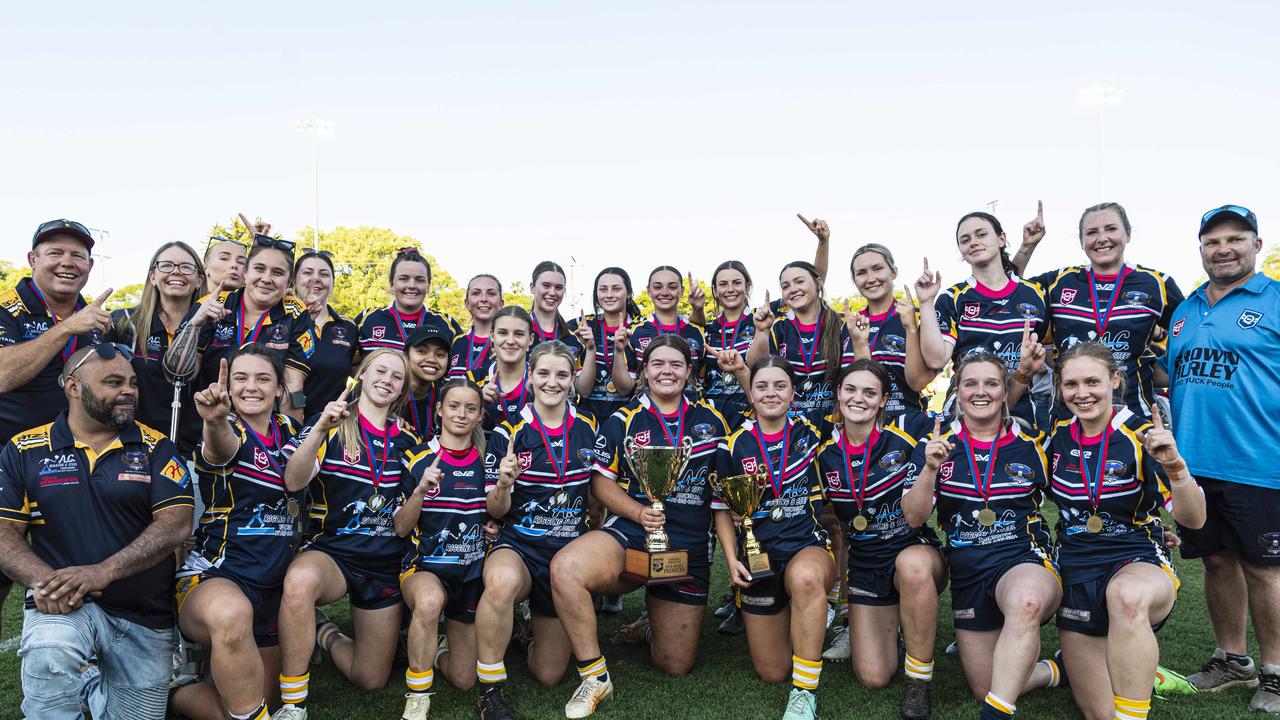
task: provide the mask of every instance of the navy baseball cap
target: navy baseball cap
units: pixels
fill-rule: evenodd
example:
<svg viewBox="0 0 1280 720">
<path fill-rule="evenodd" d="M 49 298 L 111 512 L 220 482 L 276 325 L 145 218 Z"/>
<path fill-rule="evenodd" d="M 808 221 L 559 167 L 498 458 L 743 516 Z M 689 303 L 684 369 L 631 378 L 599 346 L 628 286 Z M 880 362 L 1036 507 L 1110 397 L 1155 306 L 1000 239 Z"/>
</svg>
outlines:
<svg viewBox="0 0 1280 720">
<path fill-rule="evenodd" d="M 432 341 L 436 341 L 440 343 L 447 349 L 452 348 L 452 337 L 435 324 L 427 324 L 417 328 L 410 332 L 407 337 L 405 347 L 407 348 L 416 347 Z"/>
<path fill-rule="evenodd" d="M 1250 210 L 1242 206 L 1229 204 L 1211 210 L 1203 214 L 1198 235 L 1202 236 L 1212 227 L 1227 219 L 1237 219 L 1243 221 L 1256 235 L 1258 231 L 1258 221 L 1256 215 Z"/>
<path fill-rule="evenodd" d="M 56 235 L 69 235 L 82 241 L 88 249 L 92 249 L 95 241 L 88 229 L 82 224 L 73 220 L 57 219 L 40 224 L 33 235 L 32 249 L 36 248 L 40 243 Z"/>
</svg>

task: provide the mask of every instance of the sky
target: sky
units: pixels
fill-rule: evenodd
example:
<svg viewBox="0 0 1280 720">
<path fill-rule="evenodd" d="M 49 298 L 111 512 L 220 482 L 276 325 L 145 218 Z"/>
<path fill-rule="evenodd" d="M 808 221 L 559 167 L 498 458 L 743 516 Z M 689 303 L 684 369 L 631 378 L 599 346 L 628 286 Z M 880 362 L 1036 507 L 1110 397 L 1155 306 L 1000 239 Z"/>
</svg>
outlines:
<svg viewBox="0 0 1280 720">
<path fill-rule="evenodd" d="M 1049 232 L 1028 274 L 1082 261 L 1076 228 L 1080 211 L 1102 198 L 1125 204 L 1135 228 L 1127 259 L 1171 273 L 1187 290 L 1203 275 L 1195 245 L 1202 212 L 1230 201 L 1255 209 L 1264 241 L 1280 215 L 1277 181 L 1280 56 L 1271 37 L 1280 20 L 1280 4 L 1257 2 L 894 3 L 657 1 L 638 4 L 549 1 L 537 3 L 25 3 L 6 8 L 0 51 L 0 258 L 22 264 L 38 223 L 63 216 L 107 232 L 86 294 L 141 281 L 152 250 L 173 238 L 203 246 L 209 226 L 239 213 L 262 217 L 290 238 L 314 221 L 312 139 L 294 128 L 298 118 L 325 118 L 335 130 L 319 143 L 319 227 L 374 225 L 413 237 L 461 282 L 481 271 L 527 282 L 534 263 L 550 257 L 570 269 L 578 293 L 604 265 L 622 264 L 640 286 L 653 266 L 670 263 L 707 281 L 719 261 L 741 258 L 753 272 L 758 303 L 786 261 L 811 258 L 813 238 L 794 215 L 825 218 L 832 227 L 831 295 L 851 294 L 848 260 L 858 244 L 879 241 L 894 250 L 903 283 L 915 279 L 926 255 L 948 285 L 969 276 L 953 242 L 957 218 L 994 202 L 1014 248 L 1041 199 Z M 1120 102 L 1104 107 L 1100 189 L 1098 107 L 1081 101 L 1081 89 L 1100 83 L 1122 89 Z"/>
</svg>

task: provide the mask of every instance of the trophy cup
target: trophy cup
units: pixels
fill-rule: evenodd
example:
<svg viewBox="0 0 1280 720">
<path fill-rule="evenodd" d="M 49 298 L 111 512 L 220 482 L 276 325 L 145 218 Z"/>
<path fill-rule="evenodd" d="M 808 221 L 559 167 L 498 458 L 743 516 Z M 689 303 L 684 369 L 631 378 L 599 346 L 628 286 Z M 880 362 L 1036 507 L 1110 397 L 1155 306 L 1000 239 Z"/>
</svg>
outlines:
<svg viewBox="0 0 1280 720">
<path fill-rule="evenodd" d="M 692 440 L 686 436 L 678 447 L 638 445 L 630 436 L 624 441 L 624 456 L 636 481 L 655 510 L 664 512 L 664 500 L 672 491 L 688 463 L 692 449 Z M 623 578 L 648 585 L 680 582 L 690 579 L 688 572 L 688 550 L 669 548 L 669 538 L 664 529 L 646 533 L 645 549 L 626 548 Z"/>
<path fill-rule="evenodd" d="M 739 549 L 740 555 L 754 582 L 774 575 L 768 556 L 762 549 L 754 534 L 752 515 L 759 509 L 768 478 L 764 471 L 720 478 L 714 472 L 709 475 L 708 482 L 733 513 L 741 517 L 745 541 Z"/>
</svg>

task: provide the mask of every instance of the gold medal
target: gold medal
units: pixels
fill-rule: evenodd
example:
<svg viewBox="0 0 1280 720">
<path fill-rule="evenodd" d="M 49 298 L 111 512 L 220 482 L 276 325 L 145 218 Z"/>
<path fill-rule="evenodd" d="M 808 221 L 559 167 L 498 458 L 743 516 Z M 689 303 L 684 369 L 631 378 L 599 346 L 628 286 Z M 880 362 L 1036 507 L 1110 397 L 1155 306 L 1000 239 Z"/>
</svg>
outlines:
<svg viewBox="0 0 1280 720">
<path fill-rule="evenodd" d="M 376 493 L 371 495 L 367 503 L 368 506 L 372 511 L 377 512 L 381 511 L 387 504 L 387 497 L 380 494 Z"/>
<path fill-rule="evenodd" d="M 296 499 L 290 498 L 287 502 L 286 511 L 290 517 L 296 519 L 300 514 L 300 505 Z"/>
<path fill-rule="evenodd" d="M 1104 523 L 1101 517 L 1096 514 L 1091 514 L 1086 523 L 1086 528 L 1090 533 L 1097 534 L 1103 531 Z"/>
<path fill-rule="evenodd" d="M 852 524 L 855 530 L 859 531 L 863 531 L 867 529 L 869 522 L 866 516 L 858 513 L 853 519 Z"/>
<path fill-rule="evenodd" d="M 994 525 L 996 521 L 996 513 L 988 507 L 984 507 L 979 513 L 977 518 L 980 525 L 986 527 L 990 527 Z"/>
</svg>

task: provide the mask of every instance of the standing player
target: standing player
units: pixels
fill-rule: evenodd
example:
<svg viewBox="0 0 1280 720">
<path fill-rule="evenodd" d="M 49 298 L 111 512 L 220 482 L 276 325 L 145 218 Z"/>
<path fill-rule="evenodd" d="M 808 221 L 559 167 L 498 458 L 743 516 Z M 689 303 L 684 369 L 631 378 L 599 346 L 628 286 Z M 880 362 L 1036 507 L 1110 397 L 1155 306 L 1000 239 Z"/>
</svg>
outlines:
<svg viewBox="0 0 1280 720">
<path fill-rule="evenodd" d="M 433 327 L 450 342 L 461 333 L 461 326 L 451 317 L 424 307 L 431 290 L 431 266 L 417 248 L 409 247 L 398 250 L 392 262 L 389 274 L 390 290 L 394 300 L 389 306 L 367 309 L 356 318 L 362 352 L 369 352 L 378 348 L 406 349 L 411 331 L 420 328 Z"/>
<path fill-rule="evenodd" d="M 334 288 L 335 270 L 330 253 L 304 248 L 294 265 L 294 292 L 305 304 L 313 322 L 317 345 L 309 364 L 310 371 L 304 384 L 306 418 L 313 418 L 322 412 L 329 402 L 336 400 L 342 392 L 359 356 L 358 331 L 353 321 L 340 315 L 329 303 Z"/>
<path fill-rule="evenodd" d="M 1040 627 L 1057 609 L 1062 593 L 1048 534 L 1039 508 L 1047 482 L 1047 466 L 1040 435 L 1030 436 L 1007 413 L 1008 376 L 1003 359 L 986 352 L 974 352 L 958 360 L 952 382 L 957 418 L 945 433 L 938 418 L 931 439 L 920 441 L 911 459 L 912 469 L 901 505 L 910 526 L 922 527 L 936 508 L 946 542 L 954 621 L 962 665 L 973 696 L 983 698 L 980 720 L 1003 720 L 1013 716 L 1018 698 L 1030 689 L 1057 685 L 1061 673 L 1053 661 L 1036 662 L 1040 645 Z"/>
<path fill-rule="evenodd" d="M 1215 691 L 1236 685 L 1258 684 L 1258 668 L 1246 653 L 1246 615 L 1251 616 L 1262 658 L 1261 681 L 1249 707 L 1254 711 L 1280 712 L 1280 481 L 1275 472 L 1274 446 L 1280 425 L 1280 284 L 1256 270 L 1257 255 L 1262 247 L 1256 214 L 1236 204 L 1209 210 L 1202 218 L 1199 233 L 1202 264 L 1209 279 L 1173 313 L 1168 356 L 1175 434 L 1193 475 L 1205 491 L 1208 515 L 1203 529 L 1183 529 L 1182 556 L 1204 560 L 1206 601 L 1218 647 L 1201 671 L 1187 678 L 1201 690 Z"/>
<path fill-rule="evenodd" d="M 692 353 L 691 381 L 686 387 L 686 393 L 693 399 L 697 399 L 703 372 L 703 359 L 705 338 L 700 326 L 692 323 L 689 318 L 680 315 L 678 305 L 684 294 L 684 279 L 676 268 L 663 265 L 651 271 L 647 285 L 647 290 L 655 310 L 650 317 L 636 323 L 629 331 L 633 360 L 641 356 L 650 342 L 657 337 L 670 334 L 683 338 L 690 346 Z M 702 306 L 704 299 L 694 300 L 702 297 L 703 292 L 689 275 L 689 294 L 691 304 Z M 634 391 L 633 379 L 629 376 L 618 386 L 622 392 L 627 393 Z"/>
<path fill-rule="evenodd" d="M 599 272 L 593 284 L 595 315 L 580 317 L 573 325 L 574 336 L 572 346 L 581 349 L 581 368 L 575 380 L 575 387 L 581 399 L 580 406 L 595 418 L 606 419 L 630 400 L 634 378 L 631 374 L 635 361 L 627 333 L 639 320 L 640 310 L 635 304 L 629 274 L 620 267 L 606 267 Z M 620 386 L 619 379 L 627 383 L 625 392 Z"/>
<path fill-rule="evenodd" d="M 484 372 L 492 360 L 492 333 L 495 316 L 504 306 L 501 283 L 493 275 L 481 274 L 470 279 L 465 292 L 464 303 L 472 319 L 471 329 L 455 338 L 451 352 L 449 378 L 466 377 L 474 383 L 482 382 Z"/>
<path fill-rule="evenodd" d="M 1062 571 L 1063 598 L 1057 621 L 1064 659 L 1075 701 L 1086 716 L 1146 720 L 1159 653 L 1155 635 L 1173 609 L 1179 582 L 1164 542 L 1159 507 L 1170 499 L 1172 515 L 1184 529 L 1203 526 L 1205 497 L 1188 472 L 1170 432 L 1163 427 L 1158 409 L 1153 412 L 1154 427 L 1125 406 L 1113 406 L 1113 394 L 1123 396 L 1124 376 L 1110 347 L 1092 340 L 1075 344 L 1058 358 L 1058 394 L 1071 416 L 1056 423 L 1047 445 L 1052 471 L 1050 494 L 1058 507 L 1058 560 Z M 1161 474 L 1169 475 L 1171 493 Z"/>
<path fill-rule="evenodd" d="M 576 361 L 573 351 L 563 343 L 550 341 L 539 344 L 529 357 L 533 400 L 518 416 L 499 425 L 491 435 L 486 451 L 486 501 L 489 514 L 505 523 L 486 560 L 483 577 L 484 591 L 476 610 L 478 656 L 476 671 L 482 690 L 479 702 L 480 720 L 509 720 L 512 716 L 501 693 L 507 674 L 503 658 L 511 637 L 514 604 L 528 597 L 532 614 L 533 643 L 529 647 L 528 668 L 542 686 L 554 685 L 562 678 L 570 656 L 570 643 L 556 614 L 551 589 L 550 566 L 555 553 L 584 532 L 596 430 L 594 420 L 576 410 L 569 401 Z"/>
<path fill-rule="evenodd" d="M 486 434 L 490 432 L 500 423 L 519 414 L 528 401 L 528 356 L 533 334 L 531 316 L 522 308 L 510 305 L 498 312 L 493 321 L 491 364 L 489 363 L 482 377 L 482 397 L 484 404 L 482 427 Z"/>
<path fill-rule="evenodd" d="M 559 310 L 565 296 L 566 274 L 559 264 L 549 260 L 540 262 L 533 270 L 531 278 L 531 290 L 533 301 L 530 311 L 534 322 L 534 331 L 533 346 L 553 340 L 569 341 L 572 335 L 571 331 Z"/>
<path fill-rule="evenodd" d="M 704 397 L 723 415 L 730 430 L 734 430 L 740 425 L 749 406 L 746 391 L 736 375 L 730 369 L 743 365 L 756 333 L 751 311 L 748 306 L 752 285 L 747 268 L 739 260 L 729 260 L 718 266 L 712 276 L 712 294 L 721 312 L 706 329 L 706 340 Z M 728 367 L 722 367 L 718 359 L 724 352 L 733 352 L 742 358 L 742 363 L 736 363 L 725 355 Z"/>
<path fill-rule="evenodd" d="M 208 238 L 203 260 L 206 273 L 204 289 L 201 295 L 215 294 L 221 290 L 234 290 L 244 286 L 247 246 L 240 241 L 218 236 Z"/>
<path fill-rule="evenodd" d="M 823 499 L 816 462 L 820 438 L 814 426 L 804 418 L 789 415 L 795 395 L 795 376 L 791 364 L 781 357 L 768 356 L 752 364 L 749 388 L 755 415 L 721 443 L 717 460 L 717 473 L 726 476 L 765 471 L 769 481 L 760 508 L 753 516 L 756 537 L 767 554 L 774 575 L 755 581 L 736 552 L 738 545 L 732 514 L 720 500 L 714 504 L 716 530 L 744 620 L 750 654 L 758 675 L 771 684 L 785 681 L 789 669 L 792 685 L 784 720 L 813 720 L 816 716 L 816 692 L 822 668 L 821 656 L 827 609 L 826 592 L 835 579 L 835 569 L 826 532 L 818 522 Z"/>
</svg>

